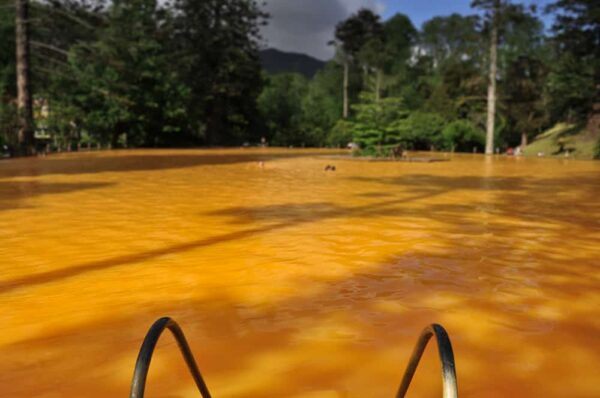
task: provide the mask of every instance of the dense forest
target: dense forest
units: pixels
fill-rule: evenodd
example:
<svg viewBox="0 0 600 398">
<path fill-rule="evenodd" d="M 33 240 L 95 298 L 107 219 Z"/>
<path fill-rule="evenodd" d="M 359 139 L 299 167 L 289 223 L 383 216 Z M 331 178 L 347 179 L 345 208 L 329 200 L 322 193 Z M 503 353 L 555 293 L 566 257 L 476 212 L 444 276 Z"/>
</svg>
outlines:
<svg viewBox="0 0 600 398">
<path fill-rule="evenodd" d="M 473 0 L 473 15 L 438 16 L 415 28 L 409 17 L 400 13 L 386 20 L 364 8 L 337 25 L 330 43 L 337 55 L 311 78 L 295 73 L 268 74 L 262 69 L 259 52 L 265 44 L 259 33 L 270 18 L 254 0 L 174 0 L 166 3 L 155 0 L 0 0 L 0 143 L 28 152 L 40 147 L 62 149 L 85 145 L 123 147 L 227 146 L 259 143 L 263 137 L 274 146 L 344 146 L 354 141 L 365 154 L 385 155 L 400 147 L 405 149 L 492 152 L 525 145 L 557 123 L 564 123 L 598 141 L 600 102 L 600 3 L 596 0 L 559 0 L 542 10 L 507 0 Z M 17 70 L 30 81 L 31 117 L 26 112 L 27 99 L 19 100 Z M 27 69 L 17 69 L 15 41 L 26 32 Z M 542 12 L 553 15 L 553 26 L 543 26 Z M 20 133 L 30 122 L 36 136 Z"/>
</svg>

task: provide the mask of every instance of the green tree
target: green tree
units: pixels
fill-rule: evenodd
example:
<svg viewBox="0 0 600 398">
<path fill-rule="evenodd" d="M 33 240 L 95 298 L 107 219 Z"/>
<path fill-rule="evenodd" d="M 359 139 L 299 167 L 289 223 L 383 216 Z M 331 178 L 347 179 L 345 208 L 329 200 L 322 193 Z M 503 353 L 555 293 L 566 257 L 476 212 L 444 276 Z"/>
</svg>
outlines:
<svg viewBox="0 0 600 398">
<path fill-rule="evenodd" d="M 485 153 L 489 155 L 494 153 L 494 134 L 496 106 L 496 94 L 498 67 L 497 58 L 499 34 L 498 32 L 501 18 L 502 6 L 504 6 L 503 0 L 473 0 L 472 6 L 485 10 L 486 14 L 486 20 L 488 24 L 490 33 L 489 73 L 488 82 L 488 97 L 486 140 Z"/>
<path fill-rule="evenodd" d="M 381 54 L 380 56 L 383 66 L 382 70 L 383 74 L 379 78 L 384 77 L 383 81 L 387 95 L 404 97 L 407 107 L 416 100 L 416 93 L 415 86 L 411 80 L 411 61 L 413 57 L 413 50 L 417 44 L 418 37 L 418 33 L 408 16 L 401 14 L 396 14 L 384 22 L 385 48 L 380 50 Z"/>
<path fill-rule="evenodd" d="M 312 80 L 308 84 L 308 90 L 302 101 L 302 112 L 303 116 L 302 120 L 303 128 L 310 132 L 317 145 L 323 145 L 327 144 L 335 146 L 343 145 L 344 146 L 352 139 L 346 135 L 335 134 L 332 130 L 339 118 L 343 103 L 342 93 L 339 89 L 342 81 L 342 76 L 339 72 L 339 66 L 334 62 L 329 62 L 324 69 L 318 72 Z"/>
<path fill-rule="evenodd" d="M 550 67 L 551 69 L 548 75 L 545 88 L 547 93 L 549 108 L 555 122 L 565 120 L 570 123 L 576 123 L 587 118 L 590 111 L 595 93 L 594 82 L 594 67 L 584 59 L 578 57 L 571 53 L 567 52 L 560 55 L 556 61 Z"/>
<path fill-rule="evenodd" d="M 15 39 L 15 25 L 14 0 L 0 0 L 0 26 L 0 96 L 4 97 L 8 95 L 14 98 L 16 94 Z"/>
<path fill-rule="evenodd" d="M 15 100 L 16 96 L 15 37 L 15 28 L 14 0 L 0 0 L 0 33 L 0 139 L 3 145 L 6 144 L 16 145 L 16 137 L 15 132 L 18 128 L 16 117 L 16 104 Z"/>
<path fill-rule="evenodd" d="M 442 68 L 449 61 L 454 63 L 465 60 L 478 60 L 482 58 L 482 49 L 483 45 L 479 29 L 480 19 L 477 15 L 469 16 L 464 16 L 457 14 L 452 14 L 448 16 L 435 17 L 425 22 L 419 37 L 419 44 L 421 51 L 432 58 L 436 68 Z"/>
<path fill-rule="evenodd" d="M 384 70 L 390 59 L 390 55 L 386 51 L 386 46 L 382 38 L 373 38 L 365 43 L 359 52 L 358 57 L 363 67 L 365 74 L 366 85 L 371 85 L 371 90 L 375 96 L 375 101 L 378 102 L 381 98 L 381 93 L 384 76 Z"/>
<path fill-rule="evenodd" d="M 71 48 L 69 59 L 71 70 L 71 78 L 79 84 L 72 102 L 58 109 L 78 109 L 82 127 L 102 141 L 109 141 L 116 146 L 120 136 L 126 133 L 128 146 L 158 146 L 179 141 L 174 135 L 183 129 L 185 121 L 185 110 L 184 106 L 187 90 L 170 67 L 170 54 L 164 51 L 169 38 L 163 28 L 168 22 L 168 14 L 153 0 L 115 0 L 109 10 L 107 16 L 109 22 L 100 33 L 96 43 L 77 45 Z"/>
<path fill-rule="evenodd" d="M 418 36 L 418 32 L 409 17 L 403 14 L 397 13 L 389 19 L 384 22 L 384 31 L 386 48 L 385 51 L 389 54 L 390 62 L 390 71 L 398 72 L 402 72 L 412 55 L 413 47 L 417 44 Z"/>
<path fill-rule="evenodd" d="M 362 154 L 383 156 L 389 154 L 392 148 L 402 143 L 404 139 L 398 132 L 394 125 L 399 120 L 408 116 L 401 99 L 390 97 L 376 101 L 374 95 L 368 94 L 363 94 L 361 103 L 354 105 L 354 109 L 356 113 L 355 118 L 348 126 L 352 134 L 354 142 L 359 145 Z"/>
<path fill-rule="evenodd" d="M 596 135 L 600 129 L 600 72 L 600 18 L 600 2 L 593 0 L 559 0 L 549 6 L 547 10 L 556 14 L 555 22 L 552 28 L 555 35 L 554 40 L 557 53 L 563 55 L 557 64 L 557 68 L 552 71 L 549 83 L 551 87 L 551 91 L 559 103 L 556 107 L 564 109 L 569 113 L 575 112 L 577 119 L 587 119 L 589 131 Z"/>
<path fill-rule="evenodd" d="M 343 117 L 348 119 L 349 113 L 349 80 L 350 66 L 358 61 L 358 57 L 359 53 L 365 44 L 371 40 L 382 39 L 384 33 L 382 24 L 380 20 L 380 16 L 367 9 L 362 9 L 344 21 L 340 22 L 336 27 L 335 34 L 336 45 L 344 68 L 344 73 L 343 94 L 344 98 L 343 103 Z"/>
<path fill-rule="evenodd" d="M 448 121 L 458 117 L 465 118 L 480 119 L 485 98 L 485 82 L 482 76 L 482 61 L 484 44 L 481 37 L 479 16 L 463 16 L 455 14 L 445 17 L 436 17 L 424 23 L 419 42 L 420 52 L 420 61 L 423 66 L 428 64 L 432 66 L 422 68 L 421 77 L 412 77 L 411 81 L 420 81 L 421 91 L 426 100 L 422 106 L 425 111 L 441 113 Z"/>
<path fill-rule="evenodd" d="M 521 4 L 514 4 L 509 0 L 472 0 L 472 6 L 484 10 L 484 23 L 482 32 L 489 38 L 488 79 L 488 90 L 486 128 L 486 143 L 485 154 L 492 154 L 494 150 L 494 140 L 497 135 L 495 130 L 498 123 L 497 111 L 502 111 L 503 104 L 499 104 L 498 87 L 498 78 L 505 74 L 510 63 L 523 56 L 534 58 L 535 51 L 541 47 L 543 26 L 534 14 L 537 9 L 533 6 L 528 8 Z M 505 114 L 499 118 L 506 118 Z"/>
<path fill-rule="evenodd" d="M 301 146 L 314 144 L 311 139 L 308 132 L 304 129 L 303 120 L 303 100 L 307 93 L 308 89 L 308 82 L 302 75 L 296 74 L 277 74 L 268 78 L 267 83 L 258 100 L 258 106 L 266 126 L 267 133 L 265 135 L 267 139 L 275 145 L 288 146 Z"/>
<path fill-rule="evenodd" d="M 535 15 L 534 10 L 518 6 L 513 6 L 508 10 L 501 28 L 501 40 L 499 50 L 499 101 L 500 113 L 506 118 L 507 128 L 502 137 L 512 145 L 520 145 L 524 148 L 532 138 L 546 126 L 548 121 L 547 105 L 544 96 L 544 83 L 547 77 L 547 69 L 544 65 L 550 63 L 549 49 L 544 39 L 544 26 L 540 19 Z"/>
<path fill-rule="evenodd" d="M 205 141 L 208 145 L 240 143 L 249 138 L 256 138 L 258 125 L 256 100 L 260 93 L 263 85 L 258 49 L 260 38 L 259 29 L 267 16 L 261 11 L 257 2 L 253 0 L 209 0 L 205 1 L 185 0 L 176 0 L 175 5 L 176 14 L 175 23 L 175 58 L 184 80 L 192 91 L 187 111 L 197 123 L 193 128 L 204 131 Z"/>
<path fill-rule="evenodd" d="M 548 122 L 548 115 L 543 94 L 546 71 L 541 61 L 533 57 L 524 55 L 511 62 L 505 76 L 505 83 L 502 91 L 506 98 L 506 112 L 511 131 L 520 136 L 520 144 L 522 148 L 527 146 L 530 138 L 541 132 Z"/>
</svg>

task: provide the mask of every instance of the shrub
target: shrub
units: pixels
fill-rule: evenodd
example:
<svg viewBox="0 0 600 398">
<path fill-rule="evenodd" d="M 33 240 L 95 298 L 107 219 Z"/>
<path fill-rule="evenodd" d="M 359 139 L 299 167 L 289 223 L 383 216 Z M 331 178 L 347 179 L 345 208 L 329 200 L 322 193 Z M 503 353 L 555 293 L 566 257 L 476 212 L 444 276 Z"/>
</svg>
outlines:
<svg viewBox="0 0 600 398">
<path fill-rule="evenodd" d="M 474 147 L 476 147 L 480 150 L 485 146 L 485 133 L 468 120 L 455 120 L 447 125 L 442 131 L 442 135 L 445 147 L 449 150 L 467 152 L 471 152 Z"/>
<path fill-rule="evenodd" d="M 441 134 L 445 124 L 444 118 L 440 114 L 429 112 L 412 112 L 408 118 L 396 121 L 392 126 L 390 130 L 390 136 L 394 138 L 397 143 L 402 144 L 414 149 L 423 150 L 429 150 L 432 146 L 437 147 L 443 145 L 442 134 Z"/>
<path fill-rule="evenodd" d="M 352 141 L 353 137 L 353 125 L 352 123 L 342 119 L 337 122 L 331 130 L 327 138 L 327 143 L 332 146 L 336 147 L 340 146 L 345 147 Z"/>
</svg>

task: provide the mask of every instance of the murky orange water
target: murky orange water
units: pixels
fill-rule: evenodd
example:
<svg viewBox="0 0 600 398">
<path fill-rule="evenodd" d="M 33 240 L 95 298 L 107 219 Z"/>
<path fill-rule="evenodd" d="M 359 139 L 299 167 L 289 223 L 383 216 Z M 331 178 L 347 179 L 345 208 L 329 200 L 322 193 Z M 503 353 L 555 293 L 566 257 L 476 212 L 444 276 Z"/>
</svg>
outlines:
<svg viewBox="0 0 600 398">
<path fill-rule="evenodd" d="M 420 329 L 433 321 L 446 325 L 454 344 L 461 396 L 467 397 L 598 397 L 600 390 L 600 163 L 552 160 L 496 159 L 462 156 L 445 163 L 373 163 L 319 158 L 314 151 L 232 150 L 224 151 L 132 151 L 85 154 L 0 162 L 0 397 L 126 397 L 140 341 L 155 318 L 169 314 L 183 326 L 214 397 L 393 397 Z M 198 397 L 171 336 L 161 341 L 150 373 L 147 397 Z M 434 346 L 430 346 L 411 389 L 412 397 L 441 397 L 441 380 Z M 336 163 L 336 173 L 322 171 L 327 163 Z"/>
</svg>

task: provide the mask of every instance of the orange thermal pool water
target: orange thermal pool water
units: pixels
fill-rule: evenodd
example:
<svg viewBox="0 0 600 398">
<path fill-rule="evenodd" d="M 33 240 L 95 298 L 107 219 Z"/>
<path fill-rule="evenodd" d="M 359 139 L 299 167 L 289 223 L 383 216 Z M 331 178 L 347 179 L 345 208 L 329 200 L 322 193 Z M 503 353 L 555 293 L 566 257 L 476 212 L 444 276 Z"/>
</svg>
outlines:
<svg viewBox="0 0 600 398">
<path fill-rule="evenodd" d="M 126 397 L 140 342 L 156 317 L 173 316 L 185 331 L 211 392 L 216 398 L 269 397 L 393 397 L 419 332 L 429 323 L 439 322 L 447 328 L 454 344 L 461 397 L 599 397 L 600 386 L 600 163 L 549 159 L 486 159 L 481 156 L 457 156 L 444 163 L 375 163 L 324 158 L 325 151 L 257 150 L 126 151 L 65 155 L 0 162 L 0 397 Z M 172 337 L 165 335 L 157 350 L 149 377 L 147 397 L 198 397 Z M 434 346 L 429 347 L 409 393 L 414 397 L 441 397 L 441 379 Z M 324 166 L 335 163 L 337 172 L 324 172 Z"/>
</svg>

